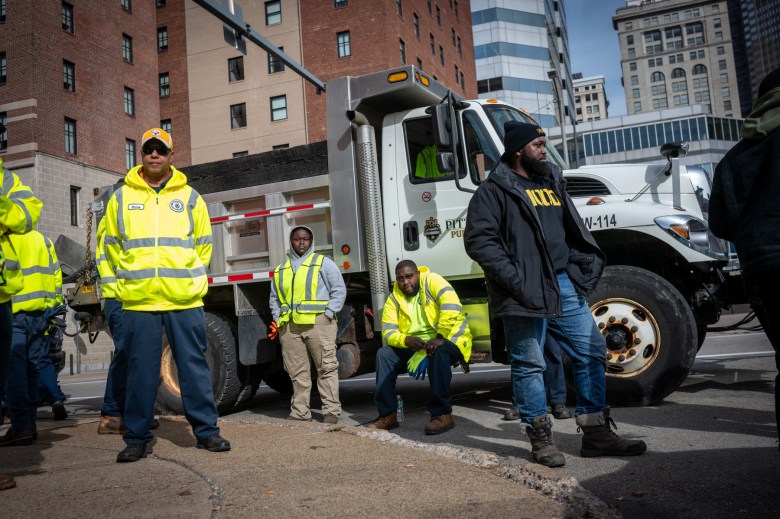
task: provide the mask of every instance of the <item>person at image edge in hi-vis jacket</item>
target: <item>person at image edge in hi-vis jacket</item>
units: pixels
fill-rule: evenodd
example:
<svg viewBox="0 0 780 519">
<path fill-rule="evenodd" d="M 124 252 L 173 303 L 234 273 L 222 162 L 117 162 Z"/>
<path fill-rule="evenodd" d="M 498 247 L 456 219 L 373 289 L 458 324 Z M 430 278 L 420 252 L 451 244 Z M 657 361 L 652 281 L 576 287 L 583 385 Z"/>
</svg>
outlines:
<svg viewBox="0 0 780 519">
<path fill-rule="evenodd" d="M 42 204 L 33 194 L 30 188 L 22 183 L 15 174 L 4 169 L 0 157 L 0 397 L 6 386 L 9 359 L 12 340 L 13 318 L 11 297 L 22 289 L 23 282 L 17 256 L 8 238 L 11 234 L 28 232 L 35 227 L 40 215 Z M 0 474 L 0 490 L 16 487 L 14 479 L 8 475 Z M 6 128 L 0 123 L 0 133 L 4 133 Z"/>
<path fill-rule="evenodd" d="M 423 427 L 425 434 L 431 435 L 443 433 L 455 427 L 449 390 L 452 374 L 451 367 L 460 364 L 467 372 L 467 364 L 471 357 L 472 337 L 459 299 L 453 288 L 443 277 L 424 266 L 417 266 L 412 260 L 402 260 L 395 268 L 396 277 L 392 293 L 385 302 L 382 315 L 382 337 L 385 345 L 377 353 L 375 402 L 380 416 L 369 424 L 367 428 L 388 430 L 398 427 L 397 400 L 395 392 L 397 376 L 401 373 L 407 372 L 416 379 L 424 379 L 427 372 L 431 389 L 431 398 L 426 405 L 432 419 Z"/>
<path fill-rule="evenodd" d="M 116 297 L 121 301 L 123 340 L 128 356 L 127 392 L 124 413 L 124 426 L 129 430 L 123 435 L 127 447 L 117 455 L 117 462 L 134 462 L 146 456 L 146 445 L 153 439 L 154 405 L 159 381 L 162 349 L 162 332 L 164 327 L 177 367 L 185 416 L 192 427 L 197 447 L 217 452 L 230 450 L 230 443 L 221 436 L 217 425 L 218 413 L 214 402 L 209 369 L 205 355 L 207 344 L 205 316 L 202 299 L 208 288 L 207 271 L 212 249 L 210 220 L 205 202 L 195 190 L 187 185 L 186 176 L 170 164 L 173 153 L 171 136 L 159 127 L 144 132 L 142 139 L 142 165 L 132 168 L 125 177 L 125 184 L 115 191 L 107 204 L 104 243 L 106 257 L 116 277 Z"/>
<path fill-rule="evenodd" d="M 62 279 L 58 261 L 52 242 L 37 231 L 33 230 L 23 234 L 12 234 L 8 237 L 18 255 L 24 283 L 23 289 L 12 296 L 13 322 L 13 334 L 7 386 L 7 401 L 11 427 L 0 440 L 0 446 L 11 446 L 30 445 L 37 437 L 37 409 L 39 401 L 39 365 L 43 354 L 48 355 L 47 332 L 49 325 L 46 310 L 62 303 Z"/>
<path fill-rule="evenodd" d="M 336 315 L 343 307 L 346 296 L 346 287 L 339 269 L 331 259 L 314 252 L 314 232 L 306 226 L 295 226 L 290 233 L 290 249 L 288 259 L 275 269 L 269 302 L 273 318 L 268 336 L 272 340 L 278 336 L 281 343 L 284 366 L 294 385 L 289 419 L 311 421 L 310 394 L 312 384 L 310 362 L 314 364 L 317 374 L 317 384 L 322 403 L 323 423 L 336 424 L 342 411 L 339 396 L 338 361 L 336 355 L 337 324 Z"/>
</svg>

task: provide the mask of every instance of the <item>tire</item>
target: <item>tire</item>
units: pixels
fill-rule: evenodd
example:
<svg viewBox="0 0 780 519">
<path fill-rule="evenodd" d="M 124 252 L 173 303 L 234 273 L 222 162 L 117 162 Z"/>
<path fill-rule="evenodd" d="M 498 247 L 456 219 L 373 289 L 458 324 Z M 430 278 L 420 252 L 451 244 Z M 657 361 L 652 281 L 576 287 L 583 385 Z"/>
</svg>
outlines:
<svg viewBox="0 0 780 519">
<path fill-rule="evenodd" d="M 273 361 L 261 365 L 261 378 L 270 388 L 284 395 L 293 395 L 293 390 L 292 381 L 284 368 L 281 353 L 280 351 L 277 358 Z"/>
<path fill-rule="evenodd" d="M 608 402 L 612 405 L 634 406 L 651 405 L 659 402 L 678 388 L 686 378 L 693 364 L 697 350 L 697 326 L 688 303 L 676 288 L 663 278 L 647 270 L 629 266 L 609 266 L 593 294 L 588 298 L 592 314 L 607 342 L 606 389 Z"/>
<path fill-rule="evenodd" d="M 222 318 L 209 312 L 205 313 L 207 340 L 206 358 L 210 369 L 213 394 L 215 404 L 220 415 L 229 411 L 234 405 L 241 391 L 241 385 L 238 375 L 238 365 L 235 338 L 228 323 Z M 161 382 L 158 389 L 156 404 L 157 410 L 162 414 L 183 414 L 183 409 L 176 365 L 170 345 L 164 335 L 161 368 Z"/>
<path fill-rule="evenodd" d="M 697 324 L 697 352 L 701 348 L 706 338 L 708 328 L 708 324 Z"/>
</svg>

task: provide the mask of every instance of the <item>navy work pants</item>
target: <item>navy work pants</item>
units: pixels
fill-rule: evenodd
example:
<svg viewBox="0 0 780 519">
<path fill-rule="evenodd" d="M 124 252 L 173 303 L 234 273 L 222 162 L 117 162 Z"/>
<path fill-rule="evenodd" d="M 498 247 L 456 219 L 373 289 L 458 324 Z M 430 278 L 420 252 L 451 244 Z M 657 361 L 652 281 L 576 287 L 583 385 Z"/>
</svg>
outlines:
<svg viewBox="0 0 780 519">
<path fill-rule="evenodd" d="M 122 304 L 116 298 L 105 298 L 103 312 L 113 339 L 115 351 L 109 367 L 101 415 L 119 417 L 123 415 L 125 404 L 127 386 L 128 366 L 127 353 L 124 346 L 122 320 Z"/>
</svg>

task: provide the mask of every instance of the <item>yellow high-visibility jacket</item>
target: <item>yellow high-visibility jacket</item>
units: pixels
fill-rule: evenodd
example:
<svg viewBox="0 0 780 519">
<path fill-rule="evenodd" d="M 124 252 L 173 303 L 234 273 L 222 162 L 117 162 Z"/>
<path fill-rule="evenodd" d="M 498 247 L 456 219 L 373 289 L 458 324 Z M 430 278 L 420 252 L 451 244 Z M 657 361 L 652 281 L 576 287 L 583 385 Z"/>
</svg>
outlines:
<svg viewBox="0 0 780 519">
<path fill-rule="evenodd" d="M 19 255 L 19 261 L 24 281 L 24 288 L 12 297 L 13 313 L 22 312 L 43 311 L 58 304 L 62 303 L 62 275 L 57 255 L 51 240 L 37 231 L 33 230 L 25 234 L 11 234 L 9 237 Z"/>
<path fill-rule="evenodd" d="M 18 262 L 18 255 L 8 238 L 11 234 L 30 232 L 35 226 L 39 218 L 42 206 L 42 202 L 35 197 L 29 187 L 23 184 L 15 174 L 9 171 L 5 171 L 0 157 L 0 303 L 4 303 L 10 300 L 12 295 L 20 291 L 23 286 L 22 274 Z"/>
<path fill-rule="evenodd" d="M 106 222 L 106 217 L 102 218 L 98 227 L 96 238 L 96 264 L 100 280 L 101 294 L 102 298 L 116 298 L 116 275 L 106 255 L 104 242 Z"/>
<path fill-rule="evenodd" d="M 123 309 L 137 311 L 167 311 L 193 308 L 203 306 L 202 298 L 208 290 L 207 268 L 212 253 L 212 233 L 206 204 L 198 193 L 187 184 L 186 176 L 171 165 L 172 176 L 158 194 L 138 174 L 142 166 L 137 166 L 128 172 L 124 185 L 115 191 L 107 204 L 103 240 L 103 248 L 109 264 L 116 277 L 116 296 L 123 304 Z"/>
<path fill-rule="evenodd" d="M 441 275 L 431 272 L 426 266 L 417 266 L 420 273 L 420 289 L 419 293 L 427 322 L 436 330 L 437 334 L 455 344 L 462 353 L 464 361 L 468 362 L 471 354 L 472 338 L 459 298 L 450 284 Z M 411 328 L 413 316 L 404 294 L 395 281 L 393 291 L 385 302 L 382 318 L 382 335 L 384 343 L 393 347 L 406 348 L 405 341 Z M 417 361 L 422 360 L 423 353 Z"/>
<path fill-rule="evenodd" d="M 276 267 L 273 281 L 276 287 L 276 293 L 279 299 L 281 310 L 277 323 L 279 328 L 291 320 L 297 324 L 315 324 L 316 315 L 325 313 L 328 307 L 329 299 L 321 300 L 316 299 L 320 271 L 324 259 L 322 255 L 311 253 L 303 262 L 295 273 L 292 272 L 291 260 L 288 258 L 286 262 Z"/>
</svg>

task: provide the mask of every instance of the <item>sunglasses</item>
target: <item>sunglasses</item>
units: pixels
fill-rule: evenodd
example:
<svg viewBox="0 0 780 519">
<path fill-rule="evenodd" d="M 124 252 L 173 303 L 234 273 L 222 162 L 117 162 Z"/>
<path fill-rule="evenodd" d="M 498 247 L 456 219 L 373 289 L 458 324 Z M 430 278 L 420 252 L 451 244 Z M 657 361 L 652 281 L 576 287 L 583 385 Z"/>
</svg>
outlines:
<svg viewBox="0 0 780 519">
<path fill-rule="evenodd" d="M 161 144 L 157 143 L 153 143 L 149 144 L 145 144 L 142 148 L 142 153 L 145 155 L 150 155 L 156 151 L 158 155 L 163 156 L 169 156 L 170 151 L 167 147 Z"/>
</svg>

